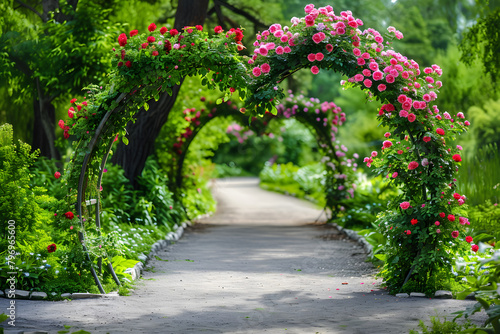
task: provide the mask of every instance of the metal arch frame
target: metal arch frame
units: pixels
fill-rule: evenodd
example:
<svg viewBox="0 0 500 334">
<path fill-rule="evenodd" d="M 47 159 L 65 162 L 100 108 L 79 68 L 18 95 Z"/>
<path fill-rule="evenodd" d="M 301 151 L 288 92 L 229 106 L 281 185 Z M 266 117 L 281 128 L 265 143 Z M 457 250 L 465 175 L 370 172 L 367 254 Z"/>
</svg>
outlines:
<svg viewBox="0 0 500 334">
<path fill-rule="evenodd" d="M 89 162 L 99 138 L 106 129 L 105 124 L 113 113 L 121 111 L 125 106 L 124 104 L 109 111 L 105 114 L 88 146 L 87 145 L 88 151 L 85 156 L 81 168 L 78 186 L 76 209 L 82 230 L 78 234 L 80 242 L 83 248 L 86 258 L 90 264 L 90 270 L 96 284 L 101 294 L 105 294 L 105 291 L 94 268 L 88 249 L 85 243 L 85 237 L 84 235 L 85 227 L 82 214 L 83 212 L 82 208 L 84 193 L 86 189 L 85 182 L 87 179 L 86 175 L 88 170 L 88 166 Z M 114 139 L 114 137 L 107 146 L 106 154 L 102 157 L 98 179 L 98 186 L 100 187 L 105 164 L 109 155 Z M 98 196 L 96 204 L 95 220 L 100 234 L 100 200 Z M 108 258 L 108 267 L 115 282 L 119 285 L 121 284 L 115 272 L 111 262 Z M 114 101 L 118 104 L 124 100 L 127 94 L 123 93 Z M 98 261 L 99 270 L 101 270 L 102 258 L 99 256 Z"/>
</svg>

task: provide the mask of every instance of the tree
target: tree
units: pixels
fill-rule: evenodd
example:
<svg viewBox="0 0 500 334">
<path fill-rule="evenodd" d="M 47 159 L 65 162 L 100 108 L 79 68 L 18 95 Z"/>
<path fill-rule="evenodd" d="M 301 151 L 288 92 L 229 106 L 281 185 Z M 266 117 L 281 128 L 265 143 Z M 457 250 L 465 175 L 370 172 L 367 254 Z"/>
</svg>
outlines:
<svg viewBox="0 0 500 334">
<path fill-rule="evenodd" d="M 23 103 L 32 99 L 33 120 L 32 145 L 33 149 L 40 149 L 41 155 L 57 159 L 61 157 L 55 146 L 55 111 L 54 102 L 58 97 L 70 95 L 81 95 L 81 88 L 93 81 L 100 81 L 109 66 L 107 54 L 110 47 L 109 38 L 111 29 L 106 19 L 116 2 L 81 0 L 44 0 L 40 2 L 12 0 L 0 5 L 0 10 L 8 14 L 0 24 L 0 76 L 9 88 L 11 95 L 17 94 L 17 100 Z M 15 113 L 15 105 L 10 105 L 11 110 Z"/>
<path fill-rule="evenodd" d="M 136 116 L 135 122 L 128 125 L 127 129 L 129 144 L 127 145 L 120 143 L 112 158 L 112 162 L 123 167 L 126 177 L 130 180 L 134 187 L 138 187 L 136 178 L 140 175 L 145 165 L 147 157 L 153 153 L 155 141 L 159 134 L 162 127 L 167 121 L 172 108 L 178 96 L 183 80 L 181 80 L 179 85 L 175 86 L 171 95 L 165 93 L 156 101 L 152 100 L 148 102 L 149 106 L 148 110 L 142 109 Z M 228 22 L 232 23 L 228 16 L 223 13 L 222 7 L 251 21 L 257 27 L 267 27 L 246 10 L 240 9 L 221 0 L 214 1 L 214 7 L 209 9 L 209 0 L 184 0 L 179 1 L 175 17 L 174 29 L 179 30 L 186 26 L 203 25 L 206 19 L 208 14 L 216 13 L 219 25 Z"/>
<path fill-rule="evenodd" d="M 465 33 L 464 37 L 459 46 L 462 53 L 461 60 L 466 64 L 470 65 L 477 59 L 481 61 L 484 67 L 484 72 L 490 74 L 493 82 L 496 83 L 500 76 L 500 45 L 500 34 L 498 28 L 500 25 L 500 1 L 496 0 L 476 0 L 477 5 L 480 9 L 480 15 L 476 23 Z"/>
</svg>

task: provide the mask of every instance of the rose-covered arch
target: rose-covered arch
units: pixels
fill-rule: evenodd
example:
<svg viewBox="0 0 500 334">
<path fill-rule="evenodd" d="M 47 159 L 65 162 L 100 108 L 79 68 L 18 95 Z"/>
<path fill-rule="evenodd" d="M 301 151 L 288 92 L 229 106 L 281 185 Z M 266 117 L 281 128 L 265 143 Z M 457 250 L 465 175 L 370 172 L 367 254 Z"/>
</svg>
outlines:
<svg viewBox="0 0 500 334">
<path fill-rule="evenodd" d="M 207 102 L 205 108 L 198 110 L 191 108 L 185 109 L 183 113 L 188 124 L 183 130 L 181 134 L 170 139 L 169 142 L 173 142 L 172 147 L 173 158 L 169 167 L 169 179 L 173 181 L 169 188 L 175 192 L 182 191 L 182 185 L 184 178 L 183 165 L 191 144 L 203 127 L 217 117 L 231 117 L 243 126 L 248 126 L 256 135 L 261 135 L 266 132 L 271 121 L 277 118 L 289 118 L 293 117 L 310 129 L 318 142 L 320 150 L 323 156 L 322 160 L 325 164 L 326 169 L 325 192 L 326 206 L 333 220 L 337 215 L 343 199 L 354 197 L 354 187 L 352 175 L 357 166 L 353 159 L 347 157 L 347 148 L 339 143 L 336 137 L 340 126 L 346 121 L 346 114 L 333 102 L 322 102 L 316 98 L 307 98 L 302 94 L 294 95 L 290 90 L 277 108 L 277 115 L 268 112 L 262 117 L 249 117 L 239 112 L 236 104 L 230 100 L 217 105 L 215 102 Z"/>
<path fill-rule="evenodd" d="M 347 11 L 336 14 L 331 6 L 316 9 L 313 5 L 307 5 L 305 18 L 293 18 L 289 27 L 276 24 L 258 35 L 253 56 L 247 59 L 238 56 L 242 34 L 237 28 L 225 33 L 218 27 L 211 38 L 199 27 L 188 27 L 180 32 L 150 25 L 148 33 L 140 35 L 135 31 L 118 36 L 120 50 L 114 50 L 114 69 L 105 88 L 91 87 L 84 102 L 71 101 L 74 105 L 69 111 L 72 127 L 63 122 L 60 127 L 78 137 L 71 166 L 64 175 L 69 189 L 67 206 L 60 209 L 70 213 L 75 202 L 80 224 L 80 240 L 87 255 L 86 264 L 98 282 L 88 250 L 93 239 L 99 241 L 99 189 L 101 176 L 112 142 L 118 132 L 126 142 L 124 127 L 142 105 L 147 109 L 147 101 L 168 90 L 184 76 L 199 75 L 203 77 L 201 84 L 226 91 L 226 102 L 231 92 L 237 89 L 246 103 L 241 112 L 262 117 L 268 112 L 278 114 L 277 106 L 284 96 L 280 83 L 300 68 L 309 68 L 314 75 L 325 69 L 330 69 L 347 76 L 346 87 L 357 87 L 367 92 L 368 98 L 381 101 L 383 105 L 377 116 L 381 123 L 390 129 L 380 155 L 376 152 L 364 159 L 368 167 L 374 166 L 377 173 L 384 175 L 403 191 L 401 195 L 389 202 L 387 211 L 382 213 L 378 222 L 381 232 L 388 237 L 382 274 L 391 291 L 419 291 L 432 292 L 441 287 L 438 281 L 449 278 L 454 254 L 465 245 L 460 233 L 468 223 L 463 208 L 465 197 L 455 192 L 454 174 L 460 164 L 459 146 L 448 145 L 469 125 L 461 112 L 455 115 L 440 111 L 434 103 L 441 85 L 438 79 L 442 72 L 437 64 L 421 70 L 417 63 L 390 48 L 390 42 L 404 36 L 391 26 L 384 35 L 373 29 L 360 30 L 364 23 Z M 93 197 L 98 198 L 94 219 L 91 215 L 90 204 Z M 69 215 L 56 223 L 70 225 Z M 95 252 L 97 258 L 105 257 L 105 251 Z M 95 237 L 88 232 L 94 225 Z"/>
</svg>

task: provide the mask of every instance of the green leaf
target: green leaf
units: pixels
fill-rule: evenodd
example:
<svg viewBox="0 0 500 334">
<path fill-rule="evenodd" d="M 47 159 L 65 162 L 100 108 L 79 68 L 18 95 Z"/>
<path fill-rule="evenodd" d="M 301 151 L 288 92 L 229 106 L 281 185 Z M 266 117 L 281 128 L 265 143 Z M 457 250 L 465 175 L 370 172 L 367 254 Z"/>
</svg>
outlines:
<svg viewBox="0 0 500 334">
<path fill-rule="evenodd" d="M 126 145 L 130 144 L 129 143 L 128 137 L 127 139 L 124 135 L 122 138 L 122 142 Z"/>
<path fill-rule="evenodd" d="M 143 105 L 143 107 L 147 112 L 149 109 L 149 105 L 146 101 Z"/>
</svg>

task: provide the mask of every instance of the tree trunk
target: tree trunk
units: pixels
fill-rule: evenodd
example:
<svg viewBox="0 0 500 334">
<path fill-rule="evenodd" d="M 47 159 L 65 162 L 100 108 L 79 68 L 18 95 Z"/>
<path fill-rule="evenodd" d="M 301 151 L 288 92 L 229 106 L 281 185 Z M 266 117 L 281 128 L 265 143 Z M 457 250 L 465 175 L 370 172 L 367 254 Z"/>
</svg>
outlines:
<svg viewBox="0 0 500 334">
<path fill-rule="evenodd" d="M 141 174 L 148 156 L 153 153 L 154 147 L 154 143 L 163 125 L 167 122 L 170 111 L 174 104 L 180 89 L 180 85 L 173 88 L 172 97 L 164 92 L 158 101 L 148 101 L 149 106 L 149 110 L 141 109 L 137 114 L 135 123 L 130 123 L 127 128 L 129 144 L 125 145 L 122 143 L 118 144 L 117 149 L 113 156 L 111 161 L 116 164 L 121 165 L 124 170 L 126 176 L 136 189 L 138 185 L 136 179 Z M 174 27 L 179 30 L 186 26 L 203 25 L 206 17 L 209 0 L 179 0 Z"/>
<path fill-rule="evenodd" d="M 49 98 L 44 96 L 40 89 L 38 79 L 36 79 L 36 85 L 38 89 L 38 94 L 34 99 L 33 103 L 34 113 L 33 135 L 32 146 L 33 150 L 38 149 L 40 150 L 40 155 L 52 159 L 61 160 L 61 156 L 60 153 L 55 146 L 55 108 L 52 104 Z"/>
</svg>

